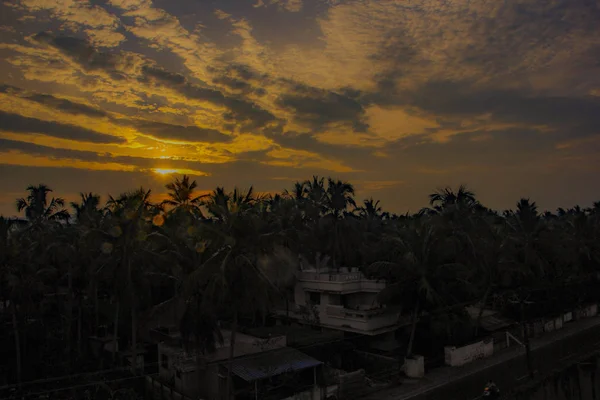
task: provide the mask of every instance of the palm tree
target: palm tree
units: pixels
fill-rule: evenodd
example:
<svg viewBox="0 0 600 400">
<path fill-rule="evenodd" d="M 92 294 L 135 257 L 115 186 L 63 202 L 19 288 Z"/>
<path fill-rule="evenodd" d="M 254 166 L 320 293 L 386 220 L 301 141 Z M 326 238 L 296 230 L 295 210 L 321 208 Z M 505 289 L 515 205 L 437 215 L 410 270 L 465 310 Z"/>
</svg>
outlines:
<svg viewBox="0 0 600 400">
<path fill-rule="evenodd" d="M 440 232 L 439 228 L 428 219 L 414 220 L 407 228 L 399 230 L 396 235 L 387 238 L 391 246 L 392 255 L 390 259 L 373 263 L 368 267 L 368 274 L 379 279 L 384 279 L 389 284 L 378 295 L 379 302 L 383 304 L 411 304 L 413 308 L 411 330 L 406 354 L 408 358 L 412 356 L 414 337 L 418 320 L 422 310 L 425 310 L 456 303 L 464 289 L 461 273 L 465 270 L 464 266 L 452 261 L 455 254 L 456 243 L 453 238 L 448 238 Z"/>
<path fill-rule="evenodd" d="M 182 179 L 176 178 L 174 182 L 169 183 L 165 187 L 169 190 L 168 194 L 169 198 L 163 201 L 161 205 L 167 205 L 178 211 L 183 210 L 194 214 L 200 217 L 203 217 L 200 207 L 202 203 L 202 199 L 206 197 L 206 195 L 195 195 L 195 189 L 197 188 L 197 184 L 195 180 L 190 182 L 190 178 L 185 174 Z"/>
<path fill-rule="evenodd" d="M 96 224 L 98 220 L 102 217 L 102 211 L 100 207 L 100 195 L 91 193 L 80 193 L 80 202 L 71 202 L 70 204 L 74 211 L 77 223 L 81 225 L 91 225 Z"/>
<path fill-rule="evenodd" d="M 14 272 L 18 269 L 19 251 L 17 243 L 14 239 L 14 231 L 10 220 L 6 219 L 0 215 L 0 285 L 4 307 L 6 310 L 6 305 L 10 304 L 12 318 L 13 332 L 15 343 L 16 365 L 16 373 L 17 383 L 20 389 L 22 378 L 21 340 L 18 321 L 18 314 L 16 297 L 19 293 L 18 289 L 15 293 L 11 293 L 14 288 L 16 283 L 12 276 Z"/>
<path fill-rule="evenodd" d="M 325 218 L 328 219 L 332 227 L 330 238 L 330 254 L 332 258 L 332 262 L 333 268 L 338 268 L 338 262 L 344 253 L 341 245 L 343 232 L 341 232 L 342 225 L 341 221 L 345 216 L 347 211 L 350 206 L 356 208 L 356 203 L 353 196 L 355 192 L 354 188 L 350 183 L 328 178 L 327 188 L 323 199 L 325 214 Z"/>
<path fill-rule="evenodd" d="M 352 184 L 338 180 L 333 180 L 332 178 L 328 178 L 328 183 L 325 198 L 325 205 L 327 209 L 327 212 L 333 214 L 336 218 L 340 218 L 348 209 L 351 206 L 356 208 L 356 203 L 354 199 L 355 190 Z"/>
<path fill-rule="evenodd" d="M 101 199 L 99 194 L 90 193 L 80 193 L 80 201 L 69 203 L 73 209 L 76 222 L 66 234 L 61 245 L 63 249 L 71 248 L 71 252 L 63 264 L 72 267 L 68 274 L 68 286 L 72 288 L 69 300 L 77 302 L 77 343 L 78 355 L 82 358 L 82 351 L 84 299 L 86 293 L 93 299 L 94 319 L 90 318 L 89 325 L 92 332 L 96 332 L 99 325 L 99 308 L 98 291 L 100 283 L 99 278 L 99 273 L 103 259 L 101 247 L 103 240 L 102 232 L 105 221 L 105 211 L 101 206 Z"/>
<path fill-rule="evenodd" d="M 475 193 L 471 191 L 464 185 L 460 185 L 457 191 L 455 191 L 449 187 L 443 189 L 439 189 L 435 192 L 429 195 L 430 205 L 434 207 L 434 209 L 439 210 L 450 207 L 463 208 L 469 208 L 473 207 L 478 203 L 475 197 Z"/>
<path fill-rule="evenodd" d="M 475 327 L 475 336 L 477 336 L 484 310 L 490 298 L 494 293 L 501 286 L 504 281 L 504 276 L 509 270 L 511 251 L 508 241 L 504 224 L 500 225 L 481 218 L 473 235 L 466 236 L 470 244 L 472 259 L 472 272 L 470 281 L 473 286 L 480 289 L 481 296 L 479 302 L 479 310 Z"/>
<path fill-rule="evenodd" d="M 67 210 L 64 209 L 65 201 L 61 198 L 51 198 L 48 202 L 48 194 L 52 192 L 52 189 L 42 183 L 37 186 L 28 186 L 26 190 L 30 192 L 27 198 L 19 198 L 16 202 L 17 212 L 25 211 L 26 218 L 30 221 L 31 225 L 35 227 L 47 221 L 68 221 L 70 216 Z"/>
<path fill-rule="evenodd" d="M 514 263 L 522 267 L 520 274 L 523 278 L 527 277 L 531 280 L 536 279 L 543 279 L 546 273 L 547 263 L 540 251 L 541 247 L 540 240 L 541 234 L 548 228 L 543 224 L 536 203 L 524 198 L 518 202 L 516 211 L 511 210 L 506 213 L 507 219 L 507 226 L 509 230 L 509 236 L 512 240 L 515 251 Z"/>
<path fill-rule="evenodd" d="M 56 271 L 52 264 L 48 263 L 47 254 L 36 239 L 36 235 L 32 235 L 30 230 L 11 231 L 5 232 L 6 224 L 2 228 L 2 235 L 5 241 L 6 252 L 3 258 L 3 269 L 2 273 L 5 283 L 6 295 L 10 304 L 11 311 L 17 361 L 17 380 L 20 385 L 22 368 L 21 352 L 22 348 L 20 323 L 27 320 L 26 316 L 31 316 L 40 311 L 40 307 L 44 294 L 48 292 L 47 282 L 56 282 Z"/>
<path fill-rule="evenodd" d="M 118 317 L 122 300 L 128 301 L 130 307 L 132 362 L 133 372 L 137 371 L 137 315 L 138 309 L 141 305 L 144 284 L 146 275 L 139 267 L 150 268 L 154 264 L 160 261 L 160 257 L 152 251 L 151 228 L 154 217 L 158 215 L 159 209 L 150 202 L 151 191 L 141 188 L 132 192 L 122 194 L 117 198 L 110 197 L 108 204 L 108 221 L 109 231 L 104 234 L 112 249 L 110 256 L 113 268 L 115 283 L 120 283 L 116 290 L 117 306 L 115 317 L 115 341 L 117 336 L 118 322 Z"/>
<path fill-rule="evenodd" d="M 280 268 L 285 268 L 285 262 L 272 263 L 264 259 L 278 255 L 273 246 L 277 237 L 271 230 L 266 219 L 261 218 L 262 204 L 268 200 L 255 197 L 251 188 L 247 191 L 235 190 L 227 194 L 223 188 L 217 188 L 208 199 L 206 206 L 213 222 L 202 225 L 206 236 L 210 235 L 213 248 L 212 255 L 192 272 L 186 281 L 186 298 L 201 297 L 203 305 L 196 308 L 196 312 L 210 310 L 222 316 L 229 316 L 231 321 L 229 342 L 230 346 L 229 369 L 226 389 L 227 399 L 232 388 L 232 368 L 240 315 L 254 315 L 258 312 L 265 315 L 269 305 L 280 293 L 279 286 L 282 279 L 280 275 L 272 276 L 267 268 L 275 264 Z M 293 257 L 287 257 L 289 268 L 297 268 L 290 260 L 298 260 Z"/>
<path fill-rule="evenodd" d="M 373 220 L 382 219 L 385 215 L 380 205 L 380 200 L 374 200 L 372 197 L 364 200 L 362 206 L 356 208 L 355 210 L 359 215 L 362 218 Z"/>
</svg>

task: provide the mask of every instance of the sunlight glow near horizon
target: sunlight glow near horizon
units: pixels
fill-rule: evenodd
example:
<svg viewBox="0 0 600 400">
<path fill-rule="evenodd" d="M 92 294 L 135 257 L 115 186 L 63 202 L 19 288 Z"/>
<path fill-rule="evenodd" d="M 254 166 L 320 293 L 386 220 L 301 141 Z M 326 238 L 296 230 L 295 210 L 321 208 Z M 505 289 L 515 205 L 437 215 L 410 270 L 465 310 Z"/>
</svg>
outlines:
<svg viewBox="0 0 600 400">
<path fill-rule="evenodd" d="M 181 168 L 152 168 L 151 171 L 160 176 L 169 177 L 175 174 L 183 175 L 198 176 L 208 176 L 211 175 L 205 172 L 196 170 Z"/>
<path fill-rule="evenodd" d="M 180 170 L 174 169 L 170 169 L 154 168 L 153 171 L 158 174 L 161 175 L 169 175 L 177 173 L 181 173 Z"/>
</svg>

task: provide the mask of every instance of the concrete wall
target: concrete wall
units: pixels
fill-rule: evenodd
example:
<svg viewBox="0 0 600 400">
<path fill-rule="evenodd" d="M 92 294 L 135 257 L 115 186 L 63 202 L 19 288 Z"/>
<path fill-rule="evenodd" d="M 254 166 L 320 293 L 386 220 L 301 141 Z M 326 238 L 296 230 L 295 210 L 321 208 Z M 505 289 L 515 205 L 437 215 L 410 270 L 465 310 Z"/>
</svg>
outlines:
<svg viewBox="0 0 600 400">
<path fill-rule="evenodd" d="M 381 374 L 382 371 L 385 372 L 399 367 L 399 362 L 397 358 L 389 357 L 378 354 L 357 350 L 354 350 L 356 356 L 359 361 L 361 366 L 370 374 Z"/>
<path fill-rule="evenodd" d="M 324 291 L 349 293 L 356 292 L 378 292 L 385 288 L 386 284 L 382 281 L 370 280 L 365 278 L 363 274 L 359 272 L 341 273 L 320 273 L 316 272 L 302 272 L 296 285 L 304 290 Z"/>
<path fill-rule="evenodd" d="M 444 349 L 446 365 L 453 366 L 460 366 L 479 359 L 490 357 L 494 351 L 494 340 L 490 338 L 489 340 L 477 342 L 463 347 L 447 346 Z"/>
<path fill-rule="evenodd" d="M 366 383 L 366 376 L 365 371 L 361 369 L 361 370 L 350 372 L 339 376 L 338 387 L 338 391 L 337 395 L 338 399 L 351 399 L 355 398 L 355 394 L 364 391 Z"/>
<path fill-rule="evenodd" d="M 524 351 L 519 348 L 515 347 L 516 356 L 504 362 L 496 363 L 491 362 L 490 368 L 482 368 L 459 379 L 454 379 L 446 385 L 442 385 L 428 392 L 415 396 L 410 400 L 458 400 L 473 399 L 480 396 L 486 380 L 493 379 L 501 389 L 515 387 L 526 380 L 528 371 Z M 558 366 L 565 364 L 568 359 L 578 355 L 581 356 L 598 350 L 600 331 L 600 325 L 594 325 L 562 339 L 551 343 L 543 347 L 532 349 L 532 358 L 534 370 L 541 375 L 549 373 Z M 381 400 L 390 400 L 393 398 L 381 396 Z M 599 398 L 600 390 L 595 393 Z M 588 397 L 584 400 L 590 400 L 594 397 Z M 553 399 L 552 397 L 547 397 L 548 400 Z"/>
<path fill-rule="evenodd" d="M 318 322 L 325 327 L 369 334 L 376 331 L 381 334 L 381 329 L 393 329 L 399 324 L 400 308 L 377 308 L 373 305 L 377 293 L 356 293 L 345 295 L 347 303 L 347 308 L 342 306 L 342 298 L 340 294 L 319 293 L 319 304 L 311 305 L 309 292 L 302 290 L 295 290 L 295 304 L 290 304 L 290 315 L 313 323 Z M 309 315 L 300 315 L 299 307 L 307 307 Z M 284 315 L 286 311 L 280 310 L 279 314 Z M 409 323 L 409 318 L 407 317 L 405 323 Z M 316 315 L 313 315 L 313 307 Z"/>
<path fill-rule="evenodd" d="M 145 398 L 149 400 L 149 399 L 160 400 L 164 399 L 179 400 L 192 400 L 192 398 L 184 395 L 173 389 L 167 386 L 161 382 L 146 375 L 146 394 Z"/>
<path fill-rule="evenodd" d="M 543 328 L 544 332 L 550 332 L 556 330 L 562 329 L 564 323 L 563 322 L 563 316 L 559 317 L 547 320 L 546 321 Z"/>
<path fill-rule="evenodd" d="M 321 400 L 321 389 L 317 386 L 313 387 L 315 388 L 298 393 L 297 393 L 290 397 L 283 399 L 284 400 Z"/>
<path fill-rule="evenodd" d="M 596 316 L 598 312 L 597 313 L 598 309 L 597 304 L 594 304 L 575 310 L 574 315 L 575 313 L 575 319 L 577 320 L 594 316 Z"/>
<path fill-rule="evenodd" d="M 581 363 L 570 366 L 562 370 L 557 372 L 548 378 L 542 381 L 527 385 L 518 389 L 517 393 L 507 396 L 506 400 L 595 400 L 600 399 L 600 358 L 596 355 Z"/>
</svg>

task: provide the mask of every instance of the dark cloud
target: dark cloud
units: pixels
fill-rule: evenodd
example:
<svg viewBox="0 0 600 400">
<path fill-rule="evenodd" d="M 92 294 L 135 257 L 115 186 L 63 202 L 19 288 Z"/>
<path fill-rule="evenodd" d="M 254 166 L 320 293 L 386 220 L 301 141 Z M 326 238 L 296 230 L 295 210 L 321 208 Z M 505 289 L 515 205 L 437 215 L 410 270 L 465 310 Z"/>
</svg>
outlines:
<svg viewBox="0 0 600 400">
<path fill-rule="evenodd" d="M 80 103 L 76 103 L 65 99 L 58 98 L 54 96 L 46 94 L 32 94 L 34 95 L 24 97 L 30 100 L 51 107 L 64 112 L 77 115 L 78 114 L 86 115 L 92 117 L 103 117 L 107 116 L 107 113 L 101 110 Z"/>
<path fill-rule="evenodd" d="M 473 18 L 473 22 L 468 32 L 469 37 L 476 39 L 473 45 L 466 47 L 461 54 L 461 60 L 466 64 L 475 65 L 485 70 L 490 76 L 512 74 L 519 72 L 534 72 L 542 70 L 552 62 L 555 55 L 569 45 L 569 41 L 575 36 L 582 38 L 597 36 L 600 19 L 600 9 L 595 1 L 582 1 L 528 2 L 507 2 L 493 15 L 486 15 L 479 18 Z M 535 60 L 534 64 L 523 60 Z M 586 62 L 578 57 L 578 62 Z M 577 42 L 571 44 L 577 46 Z"/>
<path fill-rule="evenodd" d="M 209 102 L 229 109 L 223 115 L 226 121 L 233 121 L 241 125 L 243 129 L 261 128 L 272 122 L 278 120 L 272 113 L 252 102 L 242 98 L 227 96 L 220 91 L 215 89 L 190 83 L 183 75 L 170 72 L 155 66 L 147 66 L 143 68 L 144 76 L 142 79 L 150 79 L 157 83 L 164 85 L 176 90 L 188 98 Z"/>
<path fill-rule="evenodd" d="M 4 139 L 0 139 L 0 151 L 8 151 L 13 150 L 36 156 L 49 157 L 56 159 L 77 160 L 86 162 L 107 163 L 117 163 L 125 165 L 130 165 L 142 169 L 146 169 L 155 168 L 159 165 L 164 168 L 202 168 L 206 165 L 198 162 L 182 160 L 168 160 L 128 156 L 115 156 L 109 153 L 100 153 L 89 151 L 65 149 L 49 147 L 26 142 Z"/>
<path fill-rule="evenodd" d="M 23 90 L 19 88 L 11 85 L 5 84 L 0 84 L 0 93 L 8 93 L 12 94 L 17 93 L 21 93 L 22 91 Z"/>
<path fill-rule="evenodd" d="M 263 88 L 252 88 L 248 82 L 247 90 L 243 90 L 236 95 L 226 95 L 218 89 L 209 87 L 206 83 L 191 83 L 183 74 L 171 72 L 155 65 L 149 65 L 142 66 L 142 75 L 137 78 L 141 81 L 169 87 L 189 98 L 209 102 L 229 109 L 224 114 L 224 118 L 228 121 L 233 121 L 242 129 L 255 129 L 263 127 L 278 120 L 273 114 L 243 96 L 250 93 L 261 95 L 265 93 Z M 115 80 L 122 80 L 127 78 L 123 72 L 119 70 L 119 66 L 124 60 L 120 53 L 112 53 L 99 51 L 83 39 L 64 36 L 57 36 L 48 32 L 41 32 L 35 36 L 36 41 L 55 47 L 88 71 L 101 70 L 107 73 Z M 239 65 L 233 65 L 226 70 L 221 83 L 227 85 L 244 87 L 243 82 L 250 80 L 260 80 L 261 76 L 253 72 L 247 67 Z"/>
<path fill-rule="evenodd" d="M 219 131 L 195 126 L 186 126 L 150 121 L 119 119 L 113 119 L 116 124 L 132 126 L 141 131 L 157 138 L 209 143 L 230 141 L 231 137 Z M 21 89 L 7 85 L 1 85 L 0 92 L 6 93 L 19 94 L 22 98 L 42 104 L 58 110 L 73 114 L 81 114 L 93 117 L 103 117 L 108 116 L 107 112 L 82 104 L 73 102 L 50 95 L 37 93 L 29 94 Z M 5 115 L 0 114 L 0 120 L 17 127 L 10 128 L 9 125 L 4 125 L 6 130 L 45 133 L 49 134 L 45 127 L 49 124 L 55 124 L 16 115 L 16 114 Z M 62 126 L 68 126 L 69 128 L 61 128 L 62 137 L 75 138 L 80 130 L 85 133 L 90 131 L 70 125 L 58 124 Z M 92 132 L 94 137 L 101 134 Z M 99 138 L 91 141 L 98 142 Z"/>
<path fill-rule="evenodd" d="M 581 97 L 538 96 L 521 91 L 473 89 L 464 84 L 449 82 L 434 82 L 424 85 L 415 93 L 407 94 L 406 101 L 410 104 L 437 115 L 457 117 L 466 117 L 487 114 L 491 114 L 494 121 L 535 125 L 546 125 L 552 128 L 561 129 L 572 129 L 567 133 L 575 135 L 596 132 L 600 124 L 600 98 L 591 96 Z"/>
<path fill-rule="evenodd" d="M 219 91 L 211 88 L 194 85 L 186 82 L 186 83 L 179 85 L 173 85 L 172 88 L 176 89 L 185 96 L 189 98 L 198 100 L 211 102 L 218 105 L 224 105 L 225 97 L 223 93 Z"/>
<path fill-rule="evenodd" d="M 193 142 L 207 142 L 211 143 L 220 142 L 226 142 L 231 141 L 232 137 L 213 129 L 202 128 L 197 126 L 188 126 L 176 125 L 158 122 L 148 121 L 131 121 L 132 125 L 142 132 L 161 139 L 166 139 L 179 140 Z"/>
<path fill-rule="evenodd" d="M 365 109 L 356 96 L 360 93 L 347 88 L 339 93 L 307 86 L 305 85 L 295 84 L 290 93 L 282 95 L 278 101 L 279 105 L 294 112 L 297 121 L 307 124 L 316 129 L 322 128 L 331 123 L 348 123 L 357 131 L 365 131 L 368 127 L 364 120 Z"/>
<path fill-rule="evenodd" d="M 375 148 L 350 146 L 343 146 L 330 144 L 321 142 L 312 134 L 289 132 L 284 133 L 286 134 L 276 133 L 266 135 L 284 148 L 288 148 L 307 151 L 336 159 L 360 168 L 360 164 L 367 158 L 373 157 L 371 154 Z"/>
<path fill-rule="evenodd" d="M 233 98 L 226 98 L 224 104 L 231 110 L 223 115 L 223 116 L 226 121 L 235 121 L 242 124 L 242 130 L 249 130 L 264 127 L 270 123 L 278 121 L 278 119 L 275 115 L 254 103 L 245 100 Z"/>
<path fill-rule="evenodd" d="M 262 96 L 266 94 L 266 90 L 262 87 L 268 80 L 268 76 L 265 74 L 260 74 L 253 70 L 248 65 L 235 64 L 227 66 L 223 71 L 215 69 L 210 69 L 216 76 L 213 80 L 213 84 L 222 86 L 236 93 L 248 94 L 252 93 L 259 96 Z"/>
<path fill-rule="evenodd" d="M 526 90 L 506 90 L 473 86 L 472 82 L 464 81 L 430 81 L 411 91 L 380 92 L 367 95 L 368 100 L 383 106 L 400 106 L 415 107 L 429 114 L 434 115 L 443 129 L 460 129 L 463 119 L 486 115 L 490 115 L 490 124 L 499 123 L 522 124 L 526 126 L 544 126 L 557 131 L 564 136 L 583 136 L 600 132 L 600 96 L 584 96 L 574 97 L 545 95 Z"/>
<path fill-rule="evenodd" d="M 164 84 L 177 85 L 181 85 L 186 83 L 186 79 L 183 75 L 176 73 L 171 72 L 155 66 L 146 65 L 141 68 L 144 75 L 140 79 L 147 81 L 147 78 L 153 78 L 158 81 Z"/>
<path fill-rule="evenodd" d="M 108 135 L 73 125 L 56 122 L 44 121 L 39 119 L 26 117 L 16 114 L 0 111 L 0 129 L 13 132 L 30 133 L 39 133 L 59 138 L 85 142 L 100 143 L 126 143 L 124 138 Z"/>
<path fill-rule="evenodd" d="M 376 82 L 378 91 L 381 93 L 393 92 L 397 80 L 403 77 L 407 66 L 414 61 L 418 54 L 417 46 L 413 39 L 401 28 L 389 31 L 381 46 L 370 56 L 375 64 L 383 66 L 383 71 L 377 74 L 374 78 Z"/>
<path fill-rule="evenodd" d="M 29 93 L 20 88 L 9 85 L 0 85 L 0 93 L 8 93 L 13 95 L 17 95 L 22 98 L 41 104 L 45 105 L 51 108 L 68 113 L 76 115 L 86 115 L 92 117 L 106 117 L 108 114 L 102 110 L 83 104 L 60 98 L 48 94 L 34 93 Z"/>
<path fill-rule="evenodd" d="M 217 78 L 213 79 L 213 83 L 218 85 L 222 85 L 234 91 L 244 92 L 245 93 L 249 93 L 255 91 L 252 85 L 246 81 L 238 79 L 228 76 L 222 76 Z"/>
<path fill-rule="evenodd" d="M 119 53 L 110 53 L 100 51 L 91 45 L 86 40 L 68 36 L 57 36 L 48 32 L 41 32 L 34 36 L 34 39 L 41 43 L 44 43 L 58 49 L 78 64 L 87 71 L 100 70 L 104 71 L 110 74 L 111 78 L 118 80 L 125 79 L 125 76 L 118 70 L 118 66 L 120 59 Z"/>
<path fill-rule="evenodd" d="M 27 142 L 10 140 L 0 138 L 0 151 L 9 151 L 13 150 L 37 156 L 52 157 L 66 159 L 79 159 L 77 160 L 96 162 L 100 161 L 104 158 L 95 152 L 49 147 Z"/>
</svg>

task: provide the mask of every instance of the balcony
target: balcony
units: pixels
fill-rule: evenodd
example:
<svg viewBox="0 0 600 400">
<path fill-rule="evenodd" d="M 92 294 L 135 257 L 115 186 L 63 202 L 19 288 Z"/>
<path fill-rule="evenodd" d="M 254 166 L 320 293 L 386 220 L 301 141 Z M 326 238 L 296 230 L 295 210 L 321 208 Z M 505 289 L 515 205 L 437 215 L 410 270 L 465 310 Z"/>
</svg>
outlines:
<svg viewBox="0 0 600 400">
<path fill-rule="evenodd" d="M 386 282 L 366 279 L 361 272 L 335 273 L 302 272 L 299 278 L 299 282 L 304 290 L 341 293 L 372 292 L 377 293 L 385 288 Z"/>
<path fill-rule="evenodd" d="M 375 335 L 392 331 L 402 326 L 410 324 L 410 316 L 401 316 L 400 309 L 393 307 L 365 310 L 356 310 L 334 305 L 326 305 L 316 306 L 315 312 L 318 314 L 318 317 L 309 312 L 307 314 L 307 308 L 293 304 L 289 304 L 289 310 L 281 309 L 274 310 L 276 314 L 283 317 L 288 315 L 292 318 L 310 325 L 319 325 L 327 328 L 370 335 Z"/>
<path fill-rule="evenodd" d="M 366 310 L 359 310 L 344 308 L 343 306 L 327 305 L 325 311 L 325 315 L 321 315 L 320 319 L 322 324 L 328 325 L 339 329 L 368 334 L 378 334 L 387 331 L 393 330 L 399 327 L 410 323 L 410 317 L 401 317 L 400 308 L 382 308 Z"/>
</svg>

